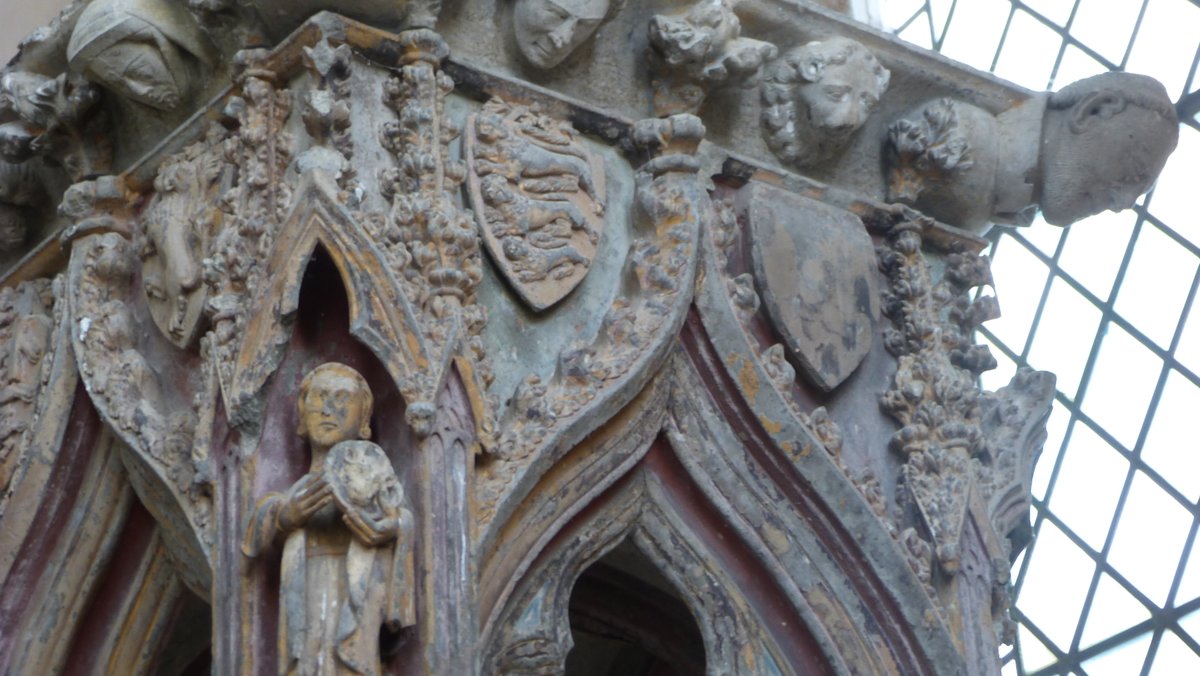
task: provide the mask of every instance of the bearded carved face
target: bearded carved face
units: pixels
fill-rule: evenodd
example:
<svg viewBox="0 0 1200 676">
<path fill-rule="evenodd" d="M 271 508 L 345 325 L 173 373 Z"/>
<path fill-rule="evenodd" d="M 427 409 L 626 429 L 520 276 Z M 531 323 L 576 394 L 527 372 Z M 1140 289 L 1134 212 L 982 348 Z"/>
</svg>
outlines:
<svg viewBox="0 0 1200 676">
<path fill-rule="evenodd" d="M 516 42 L 523 56 L 533 65 L 542 69 L 554 68 L 592 36 L 604 19 L 610 6 L 609 0 L 516 0 L 514 11 L 514 23 Z"/>
</svg>

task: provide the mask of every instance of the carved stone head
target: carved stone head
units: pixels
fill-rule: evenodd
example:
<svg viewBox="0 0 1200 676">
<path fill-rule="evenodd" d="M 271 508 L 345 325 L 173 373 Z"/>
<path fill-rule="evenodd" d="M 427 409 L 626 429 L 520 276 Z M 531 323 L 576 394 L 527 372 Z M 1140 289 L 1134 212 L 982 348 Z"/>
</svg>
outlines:
<svg viewBox="0 0 1200 676">
<path fill-rule="evenodd" d="M 683 16 L 655 15 L 651 20 L 648 34 L 651 44 L 668 64 L 674 66 L 691 63 L 699 63 L 709 59 L 717 51 L 723 48 L 726 43 L 740 36 L 740 22 L 726 3 L 705 3 L 694 5 Z"/>
<path fill-rule="evenodd" d="M 516 0 L 514 8 L 514 29 L 516 42 L 526 61 L 541 69 L 554 68 L 591 37 L 604 21 L 619 10 L 623 2 L 619 0 Z"/>
<path fill-rule="evenodd" d="M 330 362 L 318 366 L 303 379 L 297 399 L 298 412 L 300 420 L 298 434 L 313 444 L 327 449 L 343 441 L 369 438 L 373 396 L 366 381 L 360 373 L 345 364 Z"/>
<path fill-rule="evenodd" d="M 809 166 L 827 159 L 841 149 L 865 122 L 888 87 L 890 74 L 862 44 L 846 38 L 835 37 L 794 48 L 769 66 L 763 86 L 763 124 L 767 142 L 772 151 L 786 161 Z"/>
<path fill-rule="evenodd" d="M 1041 139 L 1039 204 L 1047 223 L 1064 226 L 1107 209 L 1116 211 L 1130 207 L 1152 185 L 1178 141 L 1178 121 L 1174 107 L 1163 86 L 1151 77 L 1125 73 L 1107 73 L 1075 82 L 1050 96 L 1043 123 Z"/>
<path fill-rule="evenodd" d="M 119 95 L 160 110 L 172 110 L 179 106 L 188 93 L 191 71 L 187 62 L 189 58 L 207 63 L 207 49 L 196 25 L 182 4 L 161 0 L 97 0 L 82 10 L 69 42 L 67 52 L 71 67 Z"/>
</svg>

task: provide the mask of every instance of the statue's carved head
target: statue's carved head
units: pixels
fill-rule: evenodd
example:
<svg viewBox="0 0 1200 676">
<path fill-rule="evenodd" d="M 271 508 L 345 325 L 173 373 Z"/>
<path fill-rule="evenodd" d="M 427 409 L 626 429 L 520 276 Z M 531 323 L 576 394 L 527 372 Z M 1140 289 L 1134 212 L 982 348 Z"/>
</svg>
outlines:
<svg viewBox="0 0 1200 676">
<path fill-rule="evenodd" d="M 516 43 L 527 61 L 538 68 L 549 69 L 558 65 L 592 36 L 603 22 L 618 12 L 623 4 L 623 0 L 516 0 L 514 7 L 514 26 Z"/>
<path fill-rule="evenodd" d="M 370 420 L 373 404 L 373 396 L 366 381 L 358 371 L 344 364 L 329 362 L 314 368 L 301 382 L 297 403 L 300 422 L 298 432 L 299 436 L 310 441 L 313 445 L 328 448 L 345 440 L 368 439 L 371 433 Z"/>
<path fill-rule="evenodd" d="M 187 59 L 207 63 L 208 52 L 198 28 L 182 4 L 164 0 L 95 0 L 82 11 L 69 41 L 67 54 L 71 67 L 119 95 L 160 110 L 172 110 L 179 106 L 189 92 L 191 72 Z"/>
<path fill-rule="evenodd" d="M 1043 123 L 1041 139 L 1039 204 L 1047 223 L 1064 226 L 1107 209 L 1118 211 L 1132 206 L 1138 197 L 1151 187 L 1178 142 L 1178 119 L 1173 105 L 1164 87 L 1153 78 L 1129 73 L 1105 73 L 1073 83 L 1050 96 Z"/>
<path fill-rule="evenodd" d="M 794 48 L 769 66 L 763 87 L 763 122 L 768 144 L 775 153 L 787 161 L 808 165 L 827 159 L 842 148 L 873 112 L 889 84 L 890 73 L 861 43 L 842 37 L 834 37 Z"/>
</svg>

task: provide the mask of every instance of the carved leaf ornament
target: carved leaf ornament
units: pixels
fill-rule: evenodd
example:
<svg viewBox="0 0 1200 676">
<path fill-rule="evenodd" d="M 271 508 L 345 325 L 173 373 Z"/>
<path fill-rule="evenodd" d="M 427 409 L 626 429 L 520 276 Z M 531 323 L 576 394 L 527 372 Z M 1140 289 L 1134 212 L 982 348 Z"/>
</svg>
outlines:
<svg viewBox="0 0 1200 676">
<path fill-rule="evenodd" d="M 361 673 L 563 674 L 578 636 L 593 634 L 631 641 L 680 673 L 984 673 L 995 658 L 993 620 L 1003 622 L 1007 556 L 1027 538 L 1028 488 L 1054 389 L 1049 375 L 1022 372 L 1001 392 L 981 393 L 976 377 L 994 362 L 970 337 L 995 302 L 970 292 L 991 282 L 977 242 L 903 209 L 720 148 L 697 115 L 640 116 L 696 108 L 721 84 L 751 85 L 758 71 L 779 72 L 776 45 L 746 36 L 730 2 L 655 17 L 649 38 L 657 65 L 641 63 L 639 113 L 595 97 L 606 86 L 590 69 L 614 56 L 598 41 L 525 83 L 530 62 L 484 70 L 469 45 L 453 61 L 444 37 L 422 26 L 393 34 L 325 12 L 308 19 L 274 49 L 250 48 L 283 28 L 255 23 L 271 3 L 192 2 L 170 15 L 188 25 L 157 27 L 144 2 L 93 4 L 138 9 L 71 76 L 0 77 L 0 150 L 77 169 L 104 166 L 104 140 L 86 141 L 96 101 L 180 125 L 118 176 L 83 176 L 61 196 L 62 236 L 25 265 L 0 293 L 0 672 L 55 673 L 79 663 L 121 674 L 208 668 L 215 673 L 315 672 L 332 664 Z M 828 55 L 831 67 L 868 49 L 910 81 L 907 51 L 798 4 L 744 2 L 737 9 L 760 38 L 764 13 L 816 22 L 797 38 L 857 48 Z M 623 3 L 575 2 L 566 18 L 543 0 L 522 0 L 520 20 L 546 34 L 580 17 L 644 36 L 648 11 L 623 13 Z M 158 53 L 153 92 L 108 77 L 123 55 Z M 888 71 L 871 58 L 867 84 L 879 91 L 848 109 L 855 129 L 882 129 L 866 119 L 884 94 Z M 929 141 L 947 166 L 968 161 L 933 123 L 899 140 Z M 205 82 L 173 82 L 192 70 L 229 85 L 202 110 L 186 111 Z M 42 54 L 65 50 L 78 5 L 33 46 Z M 224 60 L 197 59 L 174 35 L 202 36 Z M 743 133 L 715 115 L 713 137 L 723 143 Z M 404 10 L 432 26 L 436 1 Z M 117 136 L 118 158 L 137 145 Z M 440 21 L 461 43 L 463 26 Z M 822 163 L 835 180 L 843 162 Z"/>
</svg>

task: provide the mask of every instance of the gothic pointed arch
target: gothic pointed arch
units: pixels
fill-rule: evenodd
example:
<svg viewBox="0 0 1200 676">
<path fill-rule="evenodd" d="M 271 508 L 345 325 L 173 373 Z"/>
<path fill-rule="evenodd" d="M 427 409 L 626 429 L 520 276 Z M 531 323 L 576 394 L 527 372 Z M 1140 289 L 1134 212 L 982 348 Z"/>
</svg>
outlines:
<svg viewBox="0 0 1200 676">
<path fill-rule="evenodd" d="M 409 303 L 389 269 L 386 260 L 362 225 L 337 198 L 338 187 L 324 171 L 314 170 L 302 176 L 293 196 L 293 207 L 279 229 L 265 265 L 267 288 L 256 290 L 254 315 L 260 319 L 250 323 L 240 343 L 231 381 L 225 386 L 226 403 L 235 421 L 241 408 L 255 397 L 279 364 L 299 302 L 302 277 L 316 245 L 322 246 L 335 263 L 349 301 L 349 331 L 369 348 L 386 368 L 408 403 L 428 402 L 442 384 L 424 382 L 427 373 L 446 373 L 446 364 L 434 369 Z"/>
</svg>

